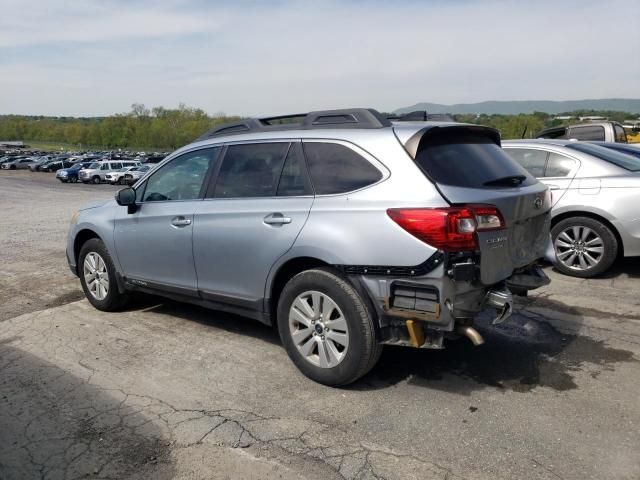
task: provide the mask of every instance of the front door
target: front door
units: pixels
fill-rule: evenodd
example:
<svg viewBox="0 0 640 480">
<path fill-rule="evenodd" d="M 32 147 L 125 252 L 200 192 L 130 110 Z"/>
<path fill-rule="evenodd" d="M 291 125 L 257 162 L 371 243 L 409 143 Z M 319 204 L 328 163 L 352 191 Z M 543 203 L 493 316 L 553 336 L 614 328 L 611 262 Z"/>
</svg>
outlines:
<svg viewBox="0 0 640 480">
<path fill-rule="evenodd" d="M 114 233 L 116 250 L 121 269 L 128 281 L 138 285 L 191 295 L 198 295 L 192 245 L 194 213 L 202 201 L 206 176 L 213 167 L 219 147 L 192 151 L 179 156 L 164 165 L 137 188 L 138 210 L 130 214 L 124 206 L 116 215 Z"/>
<path fill-rule="evenodd" d="M 262 310 L 266 278 L 275 262 L 290 249 L 305 223 L 313 202 L 313 196 L 299 142 L 270 142 L 228 145 L 219 173 L 207 192 L 207 197 L 199 206 L 194 218 L 194 257 L 201 296 L 208 300 L 232 304 L 252 310 Z"/>
</svg>

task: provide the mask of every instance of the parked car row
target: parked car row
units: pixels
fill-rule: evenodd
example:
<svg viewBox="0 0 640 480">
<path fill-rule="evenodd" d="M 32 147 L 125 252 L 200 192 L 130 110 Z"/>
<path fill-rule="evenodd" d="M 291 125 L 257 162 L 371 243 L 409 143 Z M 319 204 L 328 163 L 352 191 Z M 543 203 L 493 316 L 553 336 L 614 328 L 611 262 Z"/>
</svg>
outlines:
<svg viewBox="0 0 640 480">
<path fill-rule="evenodd" d="M 139 155 L 133 158 L 122 153 L 104 152 L 86 152 L 82 154 L 55 154 L 40 152 L 13 152 L 0 158 L 0 165 L 3 170 L 15 170 L 28 169 L 33 172 L 56 172 L 56 176 L 62 183 L 75 183 L 79 181 L 86 183 L 99 183 L 108 182 L 114 184 L 132 184 L 139 178 L 141 173 L 150 169 L 152 164 L 158 163 L 164 158 L 165 154 L 139 152 Z M 125 175 L 130 170 L 131 174 Z"/>
</svg>

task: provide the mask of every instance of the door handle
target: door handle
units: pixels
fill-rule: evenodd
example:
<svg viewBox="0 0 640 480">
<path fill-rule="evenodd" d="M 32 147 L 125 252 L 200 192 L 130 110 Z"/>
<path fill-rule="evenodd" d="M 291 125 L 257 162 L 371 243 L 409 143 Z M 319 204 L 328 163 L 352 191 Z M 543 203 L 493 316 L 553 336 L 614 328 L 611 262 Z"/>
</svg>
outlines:
<svg viewBox="0 0 640 480">
<path fill-rule="evenodd" d="M 559 190 L 560 188 L 560 186 L 552 184 L 547 184 L 547 185 L 549 188 L 549 190 Z"/>
<path fill-rule="evenodd" d="M 263 223 L 270 225 L 278 225 L 289 224 L 293 221 L 290 217 L 286 217 L 279 213 L 273 213 L 263 218 Z"/>
<path fill-rule="evenodd" d="M 172 219 L 171 224 L 176 227 L 182 227 L 187 226 L 191 224 L 191 220 L 186 218 L 183 216 L 177 216 Z"/>
</svg>

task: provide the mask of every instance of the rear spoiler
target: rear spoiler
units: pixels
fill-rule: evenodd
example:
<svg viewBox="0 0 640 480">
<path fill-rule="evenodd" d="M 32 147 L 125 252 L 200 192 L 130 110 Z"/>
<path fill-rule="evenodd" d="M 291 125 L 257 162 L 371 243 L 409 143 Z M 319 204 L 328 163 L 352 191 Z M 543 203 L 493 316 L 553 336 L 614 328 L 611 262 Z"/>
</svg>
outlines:
<svg viewBox="0 0 640 480">
<path fill-rule="evenodd" d="M 501 146 L 500 132 L 494 128 L 477 125 L 465 124 L 452 124 L 429 125 L 420 129 L 403 142 L 400 135 L 397 135 L 405 149 L 414 161 L 419 150 L 423 140 L 435 140 L 439 137 L 460 136 L 481 136 L 486 138 L 497 145 Z"/>
</svg>

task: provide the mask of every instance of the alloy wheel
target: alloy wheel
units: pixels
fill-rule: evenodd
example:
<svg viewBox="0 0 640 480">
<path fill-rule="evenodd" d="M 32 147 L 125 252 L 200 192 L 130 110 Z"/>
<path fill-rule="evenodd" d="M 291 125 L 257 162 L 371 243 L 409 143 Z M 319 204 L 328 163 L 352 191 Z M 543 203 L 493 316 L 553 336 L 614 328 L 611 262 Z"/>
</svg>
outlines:
<svg viewBox="0 0 640 480">
<path fill-rule="evenodd" d="M 104 300 L 109 292 L 109 277 L 106 265 L 102 257 L 97 252 L 89 252 L 85 257 L 83 267 L 84 279 L 88 290 L 93 297 L 97 300 Z"/>
<path fill-rule="evenodd" d="M 554 243 L 557 259 L 568 268 L 576 270 L 587 270 L 596 267 L 603 257 L 604 251 L 604 243 L 601 237 L 592 229 L 588 227 L 578 225 L 569 227 L 562 231 L 556 238 Z"/>
<path fill-rule="evenodd" d="M 342 362 L 347 352 L 349 344 L 349 334 L 347 322 L 341 310 L 333 300 L 326 294 L 316 291 L 306 291 L 296 297 L 290 309 L 289 318 L 289 326 L 291 337 L 296 348 L 307 361 L 316 366 L 323 368 L 332 368 Z"/>
</svg>

